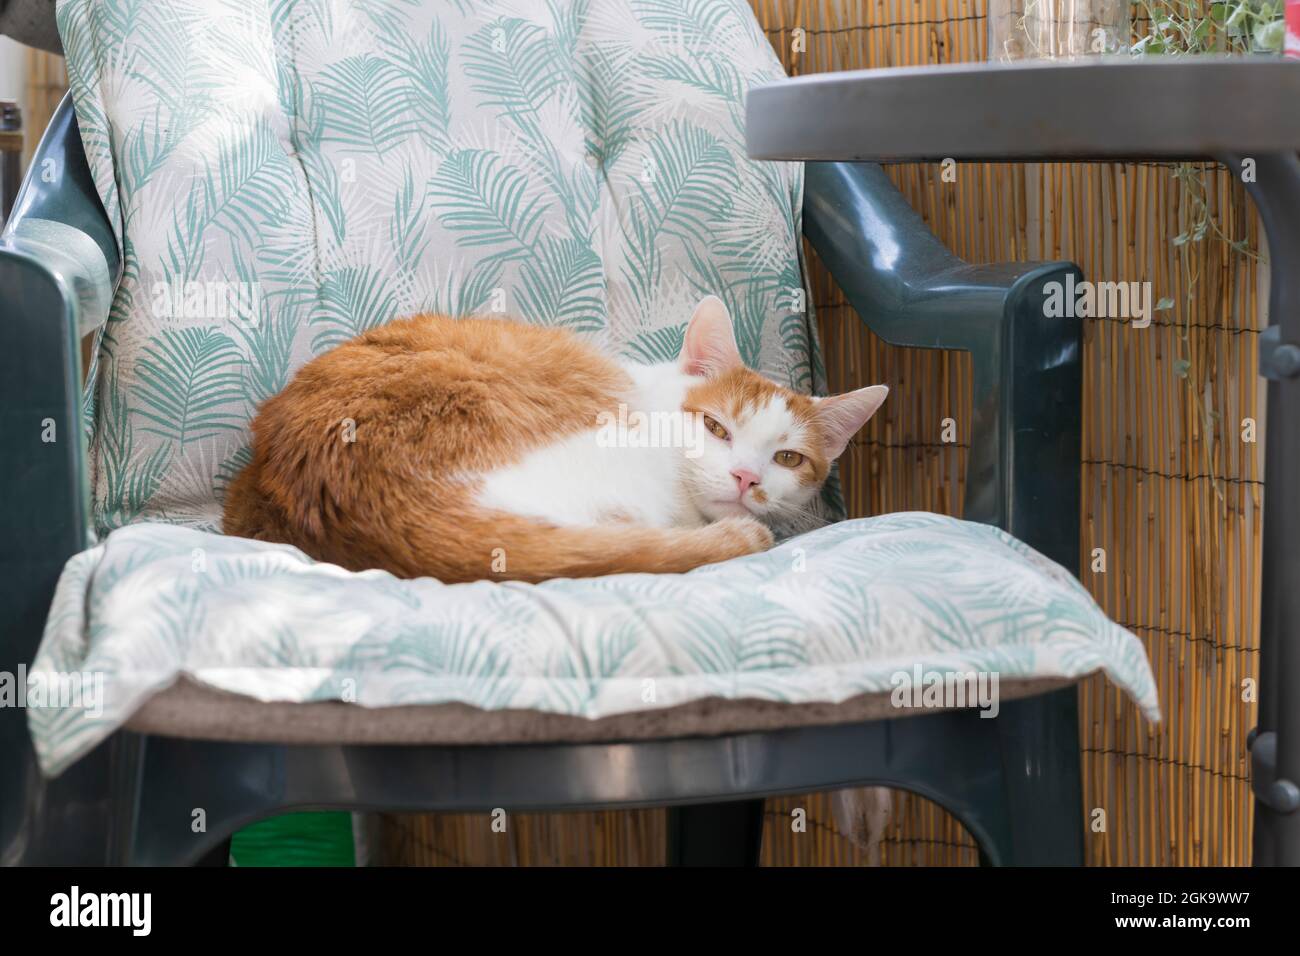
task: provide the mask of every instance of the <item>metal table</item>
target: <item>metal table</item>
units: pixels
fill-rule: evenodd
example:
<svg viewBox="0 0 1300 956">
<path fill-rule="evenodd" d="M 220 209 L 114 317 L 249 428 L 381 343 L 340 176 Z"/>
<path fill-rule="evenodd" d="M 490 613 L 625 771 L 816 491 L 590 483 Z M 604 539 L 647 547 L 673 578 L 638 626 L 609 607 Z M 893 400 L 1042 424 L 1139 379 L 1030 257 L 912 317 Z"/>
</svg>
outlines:
<svg viewBox="0 0 1300 956">
<path fill-rule="evenodd" d="M 1254 862 L 1263 865 L 1300 865 L 1300 695 L 1293 688 L 1300 679 L 1300 388 L 1300 84 L 1300 64 L 1270 57 L 1190 57 L 1133 59 L 1120 57 L 855 71 L 807 76 L 753 89 L 747 103 L 748 148 L 752 158 L 807 161 L 1046 160 L 1051 161 L 1172 159 L 1217 160 L 1237 172 L 1253 170 L 1245 182 L 1266 231 L 1271 262 L 1270 327 L 1260 339 L 1260 374 L 1269 379 L 1265 486 L 1269 491 L 1263 540 L 1259 723 L 1250 736 L 1256 815 Z"/>
</svg>

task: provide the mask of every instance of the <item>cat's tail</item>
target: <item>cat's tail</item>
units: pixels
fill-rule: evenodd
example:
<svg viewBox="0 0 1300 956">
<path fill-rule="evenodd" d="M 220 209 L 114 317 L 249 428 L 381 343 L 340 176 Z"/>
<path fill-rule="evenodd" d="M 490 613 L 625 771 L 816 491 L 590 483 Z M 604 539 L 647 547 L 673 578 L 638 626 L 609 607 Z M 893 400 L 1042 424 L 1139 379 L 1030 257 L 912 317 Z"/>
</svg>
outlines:
<svg viewBox="0 0 1300 956">
<path fill-rule="evenodd" d="M 536 582 L 553 578 L 596 576 L 623 573 L 682 573 L 699 566 L 765 550 L 773 545 L 772 533 L 755 518 L 731 517 L 697 528 L 659 528 L 629 523 L 587 526 L 562 526 L 508 514 L 484 513 L 471 516 L 459 515 L 454 527 L 413 529 L 408 542 L 421 558 L 416 574 L 432 576 L 446 582 L 473 580 L 512 580 Z"/>
</svg>

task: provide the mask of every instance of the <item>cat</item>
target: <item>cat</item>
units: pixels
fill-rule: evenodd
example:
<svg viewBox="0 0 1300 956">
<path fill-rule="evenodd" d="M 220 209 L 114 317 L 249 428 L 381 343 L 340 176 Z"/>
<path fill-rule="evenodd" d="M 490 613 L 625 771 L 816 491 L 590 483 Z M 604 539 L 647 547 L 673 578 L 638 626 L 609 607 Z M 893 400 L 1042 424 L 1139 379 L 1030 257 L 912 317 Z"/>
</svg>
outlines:
<svg viewBox="0 0 1300 956">
<path fill-rule="evenodd" d="M 786 389 L 743 365 L 725 303 L 709 295 L 693 311 L 677 361 L 649 365 L 617 362 L 569 332 L 506 320 L 422 315 L 394 320 L 334 348 L 303 365 L 284 390 L 264 403 L 253 420 L 253 460 L 231 481 L 222 523 L 226 534 L 290 544 L 319 560 L 356 570 L 381 568 L 403 578 L 428 576 L 450 583 L 485 579 L 527 581 L 633 572 L 675 573 L 768 549 L 774 541 L 769 525 L 807 516 L 833 462 L 884 400 L 889 389 L 877 384 L 835 397 L 814 398 Z"/>
</svg>

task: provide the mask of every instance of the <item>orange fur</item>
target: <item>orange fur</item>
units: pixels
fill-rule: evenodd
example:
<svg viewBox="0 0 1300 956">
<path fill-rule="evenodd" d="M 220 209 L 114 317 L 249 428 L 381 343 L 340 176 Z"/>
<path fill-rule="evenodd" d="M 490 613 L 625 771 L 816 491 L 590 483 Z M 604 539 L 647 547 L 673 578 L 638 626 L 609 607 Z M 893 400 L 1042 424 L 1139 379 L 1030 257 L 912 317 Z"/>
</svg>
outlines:
<svg viewBox="0 0 1300 956">
<path fill-rule="evenodd" d="M 431 576 L 450 583 L 488 578 L 538 581 L 554 577 L 633 572 L 677 572 L 770 547 L 771 534 L 754 520 L 730 518 L 701 528 L 659 529 L 626 523 L 576 528 L 479 508 L 472 502 L 479 474 L 515 462 L 531 450 L 572 432 L 595 427 L 600 411 L 614 413 L 629 379 L 615 363 L 567 332 L 500 320 L 423 315 L 395 321 L 366 333 L 308 362 L 281 393 L 264 403 L 253 423 L 253 460 L 229 486 L 222 528 L 228 534 L 295 545 L 313 557 L 354 569 L 382 568 L 402 577 Z"/>
</svg>

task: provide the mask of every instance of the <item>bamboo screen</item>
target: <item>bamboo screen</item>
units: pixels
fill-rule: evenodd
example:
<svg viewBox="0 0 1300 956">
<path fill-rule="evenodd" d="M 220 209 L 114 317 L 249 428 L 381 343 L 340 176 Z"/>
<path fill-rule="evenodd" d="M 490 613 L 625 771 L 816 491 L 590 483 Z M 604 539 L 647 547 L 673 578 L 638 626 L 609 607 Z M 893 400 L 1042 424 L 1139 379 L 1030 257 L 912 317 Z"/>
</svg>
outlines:
<svg viewBox="0 0 1300 956">
<path fill-rule="evenodd" d="M 61 56 L 29 48 L 26 52 L 26 108 L 23 120 L 26 137 L 24 157 L 25 163 L 29 163 L 43 132 L 67 89 L 64 61 Z"/>
<path fill-rule="evenodd" d="M 1251 679 L 1257 677 L 1263 405 L 1256 369 L 1258 332 L 1265 324 L 1265 276 L 1255 217 L 1239 182 L 1216 167 L 1198 167 L 1185 186 L 1172 164 L 961 164 L 954 183 L 943 183 L 937 166 L 894 166 L 890 173 L 914 206 L 952 249 L 969 260 L 1070 259 L 1095 281 L 1151 281 L 1155 297 L 1175 301 L 1143 330 L 1110 318 L 1085 322 L 1081 578 L 1109 614 L 1144 639 L 1160 686 L 1165 723 L 1150 726 L 1099 677 L 1080 690 L 1087 862 L 1096 865 L 1242 865 L 1250 860 L 1251 807 L 1245 737 L 1255 718 Z M 960 514 L 971 380 L 965 355 L 890 348 L 868 333 L 815 260 L 812 281 L 832 387 L 837 390 L 868 382 L 890 383 L 892 396 L 844 465 L 845 494 L 854 515 L 918 508 Z M 750 0 L 765 31 L 792 75 L 832 70 L 982 60 L 987 50 L 986 0 Z M 381 854 L 391 862 L 456 863 L 642 864 L 663 862 L 665 833 L 661 811 L 516 816 L 509 839 L 492 833 L 484 817 L 389 817 Z M 767 801 L 764 864 L 865 864 L 866 855 L 836 831 L 827 794 Z M 881 851 L 884 865 L 975 865 L 977 853 L 967 833 L 941 810 L 917 797 L 899 793 Z M 1225 235 L 1246 240 L 1243 254 L 1215 237 L 1175 244 L 1209 210 Z M 958 421 L 958 441 L 944 443 L 941 422 L 947 416 Z M 807 810 L 807 832 L 791 832 L 792 809 Z"/>
</svg>

